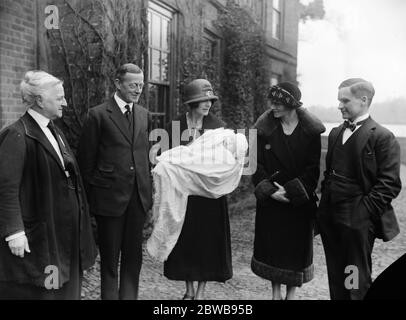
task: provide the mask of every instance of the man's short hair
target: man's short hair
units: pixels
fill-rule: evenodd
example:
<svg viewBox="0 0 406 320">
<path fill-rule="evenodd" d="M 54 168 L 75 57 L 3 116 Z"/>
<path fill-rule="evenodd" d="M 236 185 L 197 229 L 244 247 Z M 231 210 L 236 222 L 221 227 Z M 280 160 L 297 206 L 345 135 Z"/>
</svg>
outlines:
<svg viewBox="0 0 406 320">
<path fill-rule="evenodd" d="M 352 94 L 358 98 L 365 96 L 368 98 L 368 106 L 370 106 L 372 102 L 373 98 L 375 94 L 375 90 L 372 84 L 372 83 L 369 82 L 361 78 L 352 78 L 344 81 L 340 84 L 339 89 L 345 88 L 349 87 Z"/>
<path fill-rule="evenodd" d="M 141 68 L 134 64 L 128 63 L 129 64 L 125 64 L 119 67 L 116 72 L 115 79 L 117 79 L 120 81 L 122 81 L 126 73 L 130 73 L 139 74 L 143 73 L 143 72 Z"/>
<path fill-rule="evenodd" d="M 36 98 L 42 95 L 44 91 L 55 85 L 64 83 L 63 81 L 48 73 L 44 71 L 38 70 L 27 71 L 24 78 L 20 84 L 20 89 L 23 102 L 26 105 L 30 108 L 36 105 Z"/>
</svg>

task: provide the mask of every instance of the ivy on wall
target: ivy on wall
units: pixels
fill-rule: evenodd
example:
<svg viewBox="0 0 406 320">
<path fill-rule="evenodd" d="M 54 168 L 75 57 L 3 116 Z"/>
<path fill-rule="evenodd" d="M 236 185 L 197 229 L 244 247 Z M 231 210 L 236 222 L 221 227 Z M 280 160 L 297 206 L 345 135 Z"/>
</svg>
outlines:
<svg viewBox="0 0 406 320">
<path fill-rule="evenodd" d="M 179 80 L 177 87 L 179 94 L 178 108 L 177 113 L 182 113 L 186 111 L 186 106 L 182 103 L 184 98 L 183 91 L 185 85 L 195 79 L 201 78 L 209 80 L 212 85 L 216 95 L 220 95 L 220 87 L 221 69 L 219 69 L 221 57 L 216 55 L 212 57 L 205 51 L 203 39 L 204 39 L 204 29 L 205 25 L 204 16 L 204 10 L 205 2 L 198 0 L 176 0 L 175 5 L 182 14 L 180 18 L 180 26 L 178 32 L 178 38 L 180 51 L 176 52 L 180 57 L 180 73 L 178 74 Z M 214 105 L 211 112 L 221 116 L 221 96 L 220 102 Z M 201 17 L 199 20 L 193 17 Z"/>
<path fill-rule="evenodd" d="M 209 80 L 212 84 L 216 93 L 220 99 L 219 103 L 215 105 L 212 112 L 220 116 L 232 128 L 250 128 L 258 116 L 263 113 L 266 102 L 266 92 L 268 88 L 269 78 L 266 62 L 266 42 L 263 30 L 246 10 L 240 7 L 236 1 L 228 0 L 224 11 L 219 14 L 218 19 L 212 23 L 222 37 L 222 49 L 219 56 L 209 57 L 202 44 L 204 24 L 203 19 L 182 19 L 179 37 L 181 44 L 181 71 L 179 87 L 181 98 L 183 85 L 196 78 L 204 78 Z M 203 16 L 203 6 L 202 1 L 195 0 L 187 1 L 177 0 L 176 5 L 190 17 Z M 185 107 L 181 105 L 180 112 L 185 111 Z"/>
<path fill-rule="evenodd" d="M 63 130 L 67 137 L 72 148 L 76 150 L 85 117 L 89 108 L 97 105 L 109 98 L 114 91 L 114 76 L 116 68 L 121 65 L 129 62 L 137 64 L 146 69 L 145 65 L 148 40 L 147 36 L 146 1 L 142 0 L 135 1 L 131 0 L 91 0 L 87 1 L 69 0 L 59 0 L 57 4 L 61 9 L 61 21 L 59 30 L 47 30 L 48 44 L 48 62 L 51 72 L 64 80 L 65 94 L 69 105 L 64 112 L 64 118 L 57 123 Z"/>
<path fill-rule="evenodd" d="M 266 103 L 266 92 L 268 88 L 269 77 L 267 73 L 266 58 L 266 43 L 265 36 L 262 29 L 247 12 L 238 5 L 235 1 L 229 0 L 226 7 L 227 11 L 220 15 L 216 25 L 226 36 L 224 38 L 224 64 L 221 90 L 223 99 L 222 110 L 223 117 L 230 127 L 237 128 L 247 128 L 251 127 L 256 119 L 264 110 Z"/>
</svg>

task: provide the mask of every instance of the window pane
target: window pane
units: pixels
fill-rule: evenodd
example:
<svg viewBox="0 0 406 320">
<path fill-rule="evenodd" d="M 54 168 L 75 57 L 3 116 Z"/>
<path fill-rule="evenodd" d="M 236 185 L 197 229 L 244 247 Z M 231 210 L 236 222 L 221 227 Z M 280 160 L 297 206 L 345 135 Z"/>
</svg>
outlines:
<svg viewBox="0 0 406 320">
<path fill-rule="evenodd" d="M 157 101 L 158 103 L 157 94 L 158 94 L 157 90 L 157 86 L 149 84 L 149 111 L 154 112 L 158 111 L 157 110 Z"/>
<path fill-rule="evenodd" d="M 151 31 L 151 35 L 152 39 L 150 43 L 150 45 L 156 48 L 158 48 L 160 47 L 161 31 L 161 18 L 155 14 L 153 13 L 152 12 Z"/>
<path fill-rule="evenodd" d="M 170 33 L 169 26 L 170 28 L 169 21 L 165 19 L 162 19 L 162 42 L 161 46 L 162 50 L 167 51 L 169 50 L 169 35 Z"/>
<path fill-rule="evenodd" d="M 280 26 L 280 13 L 275 10 L 273 11 L 272 28 L 272 36 L 277 39 L 280 39 L 280 31 L 281 33 Z"/>
<path fill-rule="evenodd" d="M 149 84 L 149 108 L 150 112 L 152 112 L 155 119 L 159 123 L 155 123 L 159 126 L 164 126 L 166 122 L 166 118 L 165 114 L 169 111 L 169 86 L 165 85 L 153 84 Z"/>
<path fill-rule="evenodd" d="M 150 84 L 149 86 L 150 100 L 151 106 L 155 106 L 154 107 L 153 109 L 149 108 L 151 112 L 161 113 L 165 113 L 167 109 L 169 101 L 168 99 L 169 97 L 169 86 L 163 85 L 154 84 Z"/>
<path fill-rule="evenodd" d="M 161 54 L 161 79 L 162 81 L 166 81 L 170 80 L 168 78 L 168 54 L 163 52 Z"/>
<path fill-rule="evenodd" d="M 150 58 L 151 64 L 150 71 L 151 69 L 150 79 L 153 80 L 160 80 L 160 52 L 157 50 L 151 49 L 151 53 Z"/>
<path fill-rule="evenodd" d="M 149 0 L 148 4 L 149 10 L 150 31 L 149 54 L 149 62 L 150 68 L 148 90 L 149 103 L 148 107 L 153 116 L 154 127 L 163 127 L 169 119 L 167 119 L 167 115 L 170 110 L 169 62 L 171 51 L 171 33 L 173 13 L 165 8 Z"/>
<path fill-rule="evenodd" d="M 166 122 L 166 116 L 162 114 L 152 114 L 152 129 L 154 129 L 161 128 L 161 129 L 165 128 Z"/>
<path fill-rule="evenodd" d="M 213 47 L 211 39 L 203 38 L 203 50 L 204 54 L 207 59 L 212 59 L 213 55 L 213 52 L 212 47 Z"/>
<path fill-rule="evenodd" d="M 155 87 L 157 87 L 159 99 L 158 98 L 157 111 L 160 113 L 164 113 L 168 111 L 169 109 L 169 86 L 165 85 L 158 85 Z"/>
</svg>

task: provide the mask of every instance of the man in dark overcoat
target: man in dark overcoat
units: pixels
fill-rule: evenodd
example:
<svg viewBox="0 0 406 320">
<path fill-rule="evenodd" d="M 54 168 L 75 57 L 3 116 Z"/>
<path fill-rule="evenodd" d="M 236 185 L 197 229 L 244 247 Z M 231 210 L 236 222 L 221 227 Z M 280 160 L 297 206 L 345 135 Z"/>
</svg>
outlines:
<svg viewBox="0 0 406 320">
<path fill-rule="evenodd" d="M 113 97 L 104 103 L 89 110 L 88 118 L 85 123 L 78 151 L 78 160 L 84 180 L 91 212 L 95 215 L 97 224 L 98 238 L 101 260 L 101 295 L 102 299 L 114 300 L 119 299 L 137 299 L 138 293 L 139 276 L 142 263 L 142 255 L 143 227 L 146 215 L 152 204 L 152 182 L 150 173 L 149 150 L 149 145 L 150 116 L 148 111 L 137 104 L 143 89 L 144 77 L 142 70 L 134 64 L 126 64 L 117 69 L 115 80 L 116 92 Z M 118 266 L 121 253 L 120 274 L 120 282 L 118 287 Z"/>
<path fill-rule="evenodd" d="M 372 282 L 371 276 L 372 266 L 371 256 L 375 239 L 392 240 L 400 231 L 391 203 L 401 190 L 400 169 L 400 146 L 393 134 L 370 117 L 369 110 L 375 91 L 373 85 L 369 82 L 358 78 L 345 80 L 339 87 L 338 97 L 340 111 L 345 122 L 338 127 L 333 129 L 329 135 L 326 162 L 325 178 L 322 184 L 322 194 L 318 214 L 318 222 L 325 252 L 326 258 L 331 299 L 359 300 L 363 298 Z"/>
<path fill-rule="evenodd" d="M 94 264 L 97 252 L 93 237 L 85 193 L 76 161 L 64 135 L 52 122 L 62 116 L 62 110 L 66 105 L 62 81 L 43 71 L 29 71 L 20 85 L 24 104 L 28 107 L 28 111 L 16 122 L 3 130 L 0 134 L 0 299 L 80 299 L 81 290 L 82 272 Z"/>
</svg>

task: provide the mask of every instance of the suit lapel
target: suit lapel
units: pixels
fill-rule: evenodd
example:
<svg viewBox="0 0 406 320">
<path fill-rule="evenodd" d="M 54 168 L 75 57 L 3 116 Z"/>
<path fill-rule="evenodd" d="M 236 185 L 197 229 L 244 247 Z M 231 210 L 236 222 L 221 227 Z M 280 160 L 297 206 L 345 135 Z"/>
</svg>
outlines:
<svg viewBox="0 0 406 320">
<path fill-rule="evenodd" d="M 374 120 L 371 119 L 373 118 L 368 118 L 368 120 L 357 130 L 359 130 L 357 138 L 355 142 L 357 155 L 356 154 L 356 159 L 361 159 L 361 154 L 374 129 L 376 128 L 376 124 Z"/>
<path fill-rule="evenodd" d="M 332 154 L 335 147 L 338 142 L 338 139 L 340 136 L 341 131 L 344 129 L 342 123 L 339 127 L 335 128 L 332 129 L 329 139 L 328 152 L 326 156 L 326 166 L 328 170 L 330 167 Z"/>
<path fill-rule="evenodd" d="M 38 124 L 27 112 L 21 119 L 25 128 L 26 134 L 28 136 L 38 141 L 51 156 L 58 164 L 62 171 L 64 172 L 64 169 L 60 159 L 54 148 L 51 144 Z"/>
<path fill-rule="evenodd" d="M 132 114 L 133 118 L 133 128 L 134 126 L 133 133 L 133 140 L 131 141 L 135 142 L 140 132 L 141 124 L 142 126 L 142 121 L 144 121 L 144 119 L 141 119 L 141 117 L 143 113 L 139 110 L 139 106 L 135 104 L 133 106 L 133 110 Z"/>
<path fill-rule="evenodd" d="M 116 102 L 112 97 L 110 104 L 107 109 L 110 113 L 110 117 L 113 122 L 128 141 L 130 144 L 131 142 L 131 134 L 129 128 L 128 123 Z"/>
</svg>

